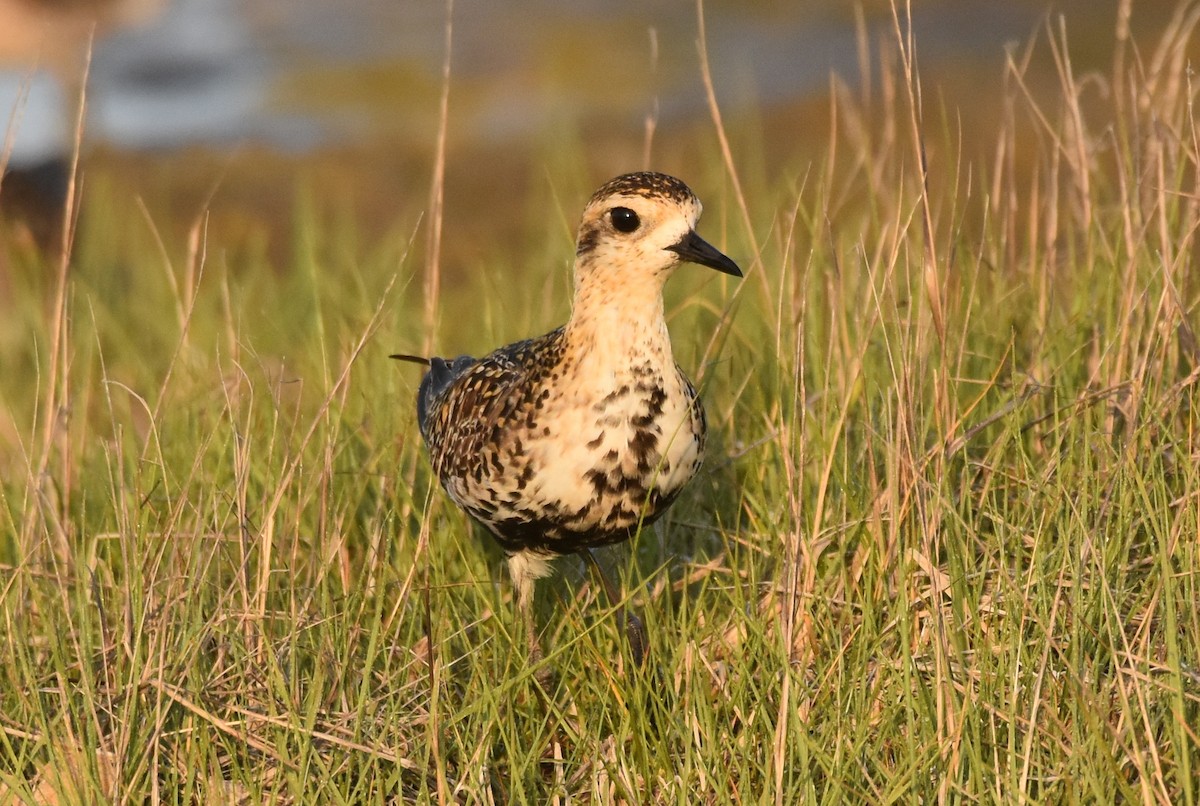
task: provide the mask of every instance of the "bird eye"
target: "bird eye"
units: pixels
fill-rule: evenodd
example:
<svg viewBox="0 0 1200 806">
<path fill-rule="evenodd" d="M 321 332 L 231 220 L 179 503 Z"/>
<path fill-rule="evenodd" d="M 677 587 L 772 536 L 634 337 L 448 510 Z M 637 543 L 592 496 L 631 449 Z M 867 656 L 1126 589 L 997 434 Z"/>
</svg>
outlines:
<svg viewBox="0 0 1200 806">
<path fill-rule="evenodd" d="M 639 227 L 640 223 L 639 217 L 635 211 L 625 207 L 616 207 L 611 210 L 610 215 L 614 228 L 619 231 L 625 233 L 631 233 Z"/>
</svg>

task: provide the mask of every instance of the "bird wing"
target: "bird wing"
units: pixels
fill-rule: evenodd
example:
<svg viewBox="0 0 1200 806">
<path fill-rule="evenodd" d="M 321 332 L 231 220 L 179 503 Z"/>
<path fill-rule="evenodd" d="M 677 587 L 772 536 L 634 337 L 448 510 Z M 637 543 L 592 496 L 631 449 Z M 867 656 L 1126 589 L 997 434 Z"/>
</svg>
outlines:
<svg viewBox="0 0 1200 806">
<path fill-rule="evenodd" d="M 434 357 L 418 391 L 418 415 L 419 425 L 437 472 L 449 471 L 448 462 L 463 473 L 470 464 L 480 462 L 480 452 L 495 438 L 494 429 L 511 418 L 536 391 L 540 376 L 552 368 L 562 349 L 561 328 L 543 336 L 507 345 L 479 359 L 461 356 L 450 361 Z"/>
</svg>

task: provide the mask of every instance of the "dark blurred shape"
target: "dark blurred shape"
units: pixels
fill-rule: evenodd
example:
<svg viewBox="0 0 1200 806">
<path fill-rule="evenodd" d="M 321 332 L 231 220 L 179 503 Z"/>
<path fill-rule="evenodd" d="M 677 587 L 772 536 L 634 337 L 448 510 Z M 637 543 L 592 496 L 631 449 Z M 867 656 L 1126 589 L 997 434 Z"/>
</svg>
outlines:
<svg viewBox="0 0 1200 806">
<path fill-rule="evenodd" d="M 0 214 L 8 223 L 25 228 L 41 251 L 49 252 L 61 243 L 69 182 L 69 161 L 64 157 L 53 157 L 37 163 L 10 167 L 0 181 Z"/>
</svg>

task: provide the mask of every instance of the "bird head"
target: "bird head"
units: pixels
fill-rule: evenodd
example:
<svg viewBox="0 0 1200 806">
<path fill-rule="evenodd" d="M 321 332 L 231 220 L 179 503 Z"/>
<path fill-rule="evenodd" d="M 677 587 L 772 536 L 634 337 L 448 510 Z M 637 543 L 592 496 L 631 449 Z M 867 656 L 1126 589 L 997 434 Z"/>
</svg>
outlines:
<svg viewBox="0 0 1200 806">
<path fill-rule="evenodd" d="M 576 285 L 599 281 L 609 285 L 660 288 L 682 261 L 700 264 L 737 277 L 743 276 L 737 264 L 701 238 L 694 230 L 702 210 L 701 202 L 684 183 L 674 177 L 654 172 L 640 172 L 620 176 L 607 183 L 594 194 L 585 209 L 579 229 L 576 250 Z"/>
</svg>

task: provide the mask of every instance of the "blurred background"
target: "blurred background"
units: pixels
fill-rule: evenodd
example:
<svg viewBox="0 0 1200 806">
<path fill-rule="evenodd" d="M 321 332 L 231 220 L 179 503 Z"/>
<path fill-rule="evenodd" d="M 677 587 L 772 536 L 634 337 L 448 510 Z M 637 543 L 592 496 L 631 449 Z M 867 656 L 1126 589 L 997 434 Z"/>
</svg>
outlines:
<svg viewBox="0 0 1200 806">
<path fill-rule="evenodd" d="M 249 240 L 273 249 L 286 234 L 298 194 L 349 214 L 368 234 L 414 218 L 426 207 L 438 132 L 447 18 L 446 3 L 368 0 L 0 0 L 0 123 L 6 123 L 0 208 L 9 244 L 55 244 L 76 130 L 78 99 L 86 69 L 86 111 L 82 132 L 82 211 L 94 184 L 142 206 L 168 232 L 208 211 L 210 227 L 230 242 Z M 502 232 L 523 209 L 523 196 L 565 186 L 583 192 L 610 175 L 649 164 L 694 179 L 696 159 L 711 159 L 712 128 L 698 59 L 698 17 L 695 3 L 621 0 L 526 0 L 504 3 L 458 0 L 453 3 L 446 161 L 446 230 L 471 233 L 482 207 Z M 745 167 L 771 176 L 802 175 L 829 141 L 829 95 L 839 85 L 853 93 L 880 92 L 867 69 L 895 45 L 889 3 L 706 1 L 704 11 L 713 84 L 731 135 L 755 143 Z M 1121 6 L 1119 0 L 918 0 L 912 4 L 912 24 L 927 100 L 951 109 L 969 144 L 971 132 L 994 124 L 1005 59 L 1065 24 L 1075 71 L 1109 65 Z M 1157 0 L 1130 3 L 1133 42 L 1154 38 L 1185 5 Z M 1058 83 L 1049 49 L 1042 47 L 1030 70 L 1030 82 Z M 471 259 L 470 238 L 449 244 L 448 261 Z"/>
</svg>

